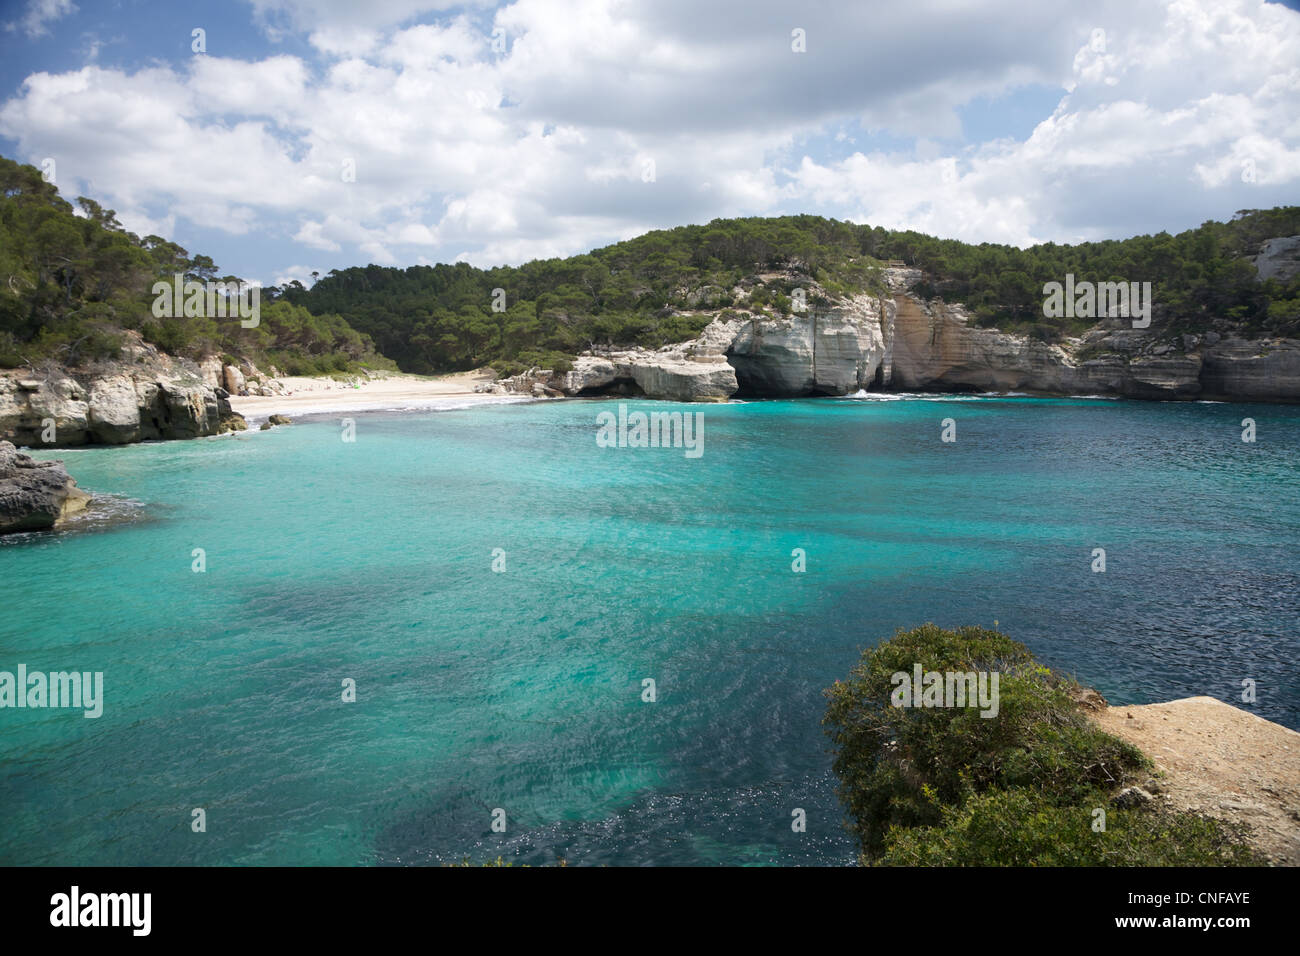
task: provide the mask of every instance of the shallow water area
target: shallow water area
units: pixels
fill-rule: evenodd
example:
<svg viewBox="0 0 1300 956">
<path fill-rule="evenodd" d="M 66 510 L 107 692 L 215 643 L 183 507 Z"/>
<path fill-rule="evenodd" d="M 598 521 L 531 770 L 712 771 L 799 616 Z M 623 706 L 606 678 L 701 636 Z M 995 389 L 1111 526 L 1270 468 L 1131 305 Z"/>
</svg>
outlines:
<svg viewBox="0 0 1300 956">
<path fill-rule="evenodd" d="M 828 864 L 852 862 L 822 731 L 823 688 L 849 671 L 863 646 L 920 622 L 994 624 L 1116 702 L 1144 703 L 1200 694 L 1238 702 L 1243 678 L 1256 681 L 1259 716 L 1299 728 L 1300 587 L 1300 408 L 1279 406 L 923 395 L 702 405 L 703 455 L 688 459 L 679 448 L 599 448 L 597 416 L 618 401 L 551 401 L 341 414 L 207 440 L 54 451 L 85 490 L 102 495 L 104 523 L 0 541 L 0 667 L 104 672 L 104 716 L 49 710 L 0 710 L 0 863 L 103 864 L 419 864 L 506 857 L 526 862 Z M 683 411 L 683 405 L 628 399 L 629 409 Z M 208 833 L 190 831 L 194 807 L 207 809 Z M 794 807 L 807 810 L 807 833 L 790 831 Z M 1240 441 L 1244 417 L 1259 423 L 1256 443 Z M 491 831 L 493 809 L 506 810 L 507 832 Z M 1107 550 L 1106 572 L 1092 572 L 1094 548 Z M 342 702 L 343 681 L 356 681 L 356 703 Z M 956 442 L 940 440 L 946 418 L 956 421 Z M 345 441 L 340 418 L 354 418 L 355 441 Z M 655 680 L 656 701 L 642 700 L 645 679 Z"/>
</svg>

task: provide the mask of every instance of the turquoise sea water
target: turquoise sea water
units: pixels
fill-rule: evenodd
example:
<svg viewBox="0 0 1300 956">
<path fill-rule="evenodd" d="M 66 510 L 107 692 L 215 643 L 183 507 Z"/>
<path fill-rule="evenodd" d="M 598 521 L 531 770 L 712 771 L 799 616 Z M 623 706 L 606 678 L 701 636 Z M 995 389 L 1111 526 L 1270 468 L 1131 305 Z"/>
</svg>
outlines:
<svg viewBox="0 0 1300 956">
<path fill-rule="evenodd" d="M 58 452 L 84 489 L 115 495 L 120 522 L 86 530 L 0 539 L 0 669 L 103 671 L 106 703 L 97 721 L 68 710 L 0 710 L 0 864 L 420 864 L 504 856 L 525 862 L 827 864 L 852 861 L 821 730 L 822 688 L 849 670 L 861 649 L 901 626 L 997 622 L 1052 666 L 1074 673 L 1115 702 L 1143 703 L 1202 693 L 1238 703 L 1243 678 L 1257 681 L 1256 714 L 1300 728 L 1300 473 L 1300 408 L 1271 406 L 953 397 L 886 401 L 818 400 L 703 406 L 704 450 L 598 448 L 596 416 L 616 403 L 567 401 L 422 413 L 356 415 L 356 442 L 343 443 L 338 418 L 236 437 Z M 957 443 L 940 442 L 941 419 L 956 420 Z M 1257 420 L 1258 442 L 1241 442 L 1242 418 Z M 807 833 L 791 832 L 792 809 L 807 810 Z M 194 807 L 206 809 L 207 833 L 190 831 Z M 507 832 L 491 832 L 492 809 L 506 810 Z M 683 411 L 682 406 L 630 401 L 631 409 Z M 356 680 L 357 703 L 341 702 L 343 679 Z M 1107 572 L 1090 570 L 1095 547 L 1106 548 Z M 807 571 L 792 572 L 792 549 L 806 550 Z M 193 548 L 205 549 L 207 572 L 193 572 Z M 643 678 L 656 681 L 657 701 L 642 701 Z"/>
</svg>

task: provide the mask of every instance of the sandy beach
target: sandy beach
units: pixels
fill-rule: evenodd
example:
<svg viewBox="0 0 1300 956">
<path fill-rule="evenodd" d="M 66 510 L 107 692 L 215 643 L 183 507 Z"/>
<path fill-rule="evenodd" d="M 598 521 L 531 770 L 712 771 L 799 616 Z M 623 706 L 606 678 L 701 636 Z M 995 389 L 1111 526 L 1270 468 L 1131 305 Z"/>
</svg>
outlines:
<svg viewBox="0 0 1300 956">
<path fill-rule="evenodd" d="M 287 394 L 271 396 L 231 396 L 229 400 L 233 409 L 253 424 L 264 421 L 273 413 L 294 417 L 320 414 L 398 409 L 429 409 L 452 408 L 462 404 L 495 403 L 521 400 L 474 392 L 475 386 L 492 380 L 491 373 L 473 371 L 446 376 L 428 377 L 395 373 L 351 384 L 327 378 L 285 376 L 279 379 Z"/>
</svg>

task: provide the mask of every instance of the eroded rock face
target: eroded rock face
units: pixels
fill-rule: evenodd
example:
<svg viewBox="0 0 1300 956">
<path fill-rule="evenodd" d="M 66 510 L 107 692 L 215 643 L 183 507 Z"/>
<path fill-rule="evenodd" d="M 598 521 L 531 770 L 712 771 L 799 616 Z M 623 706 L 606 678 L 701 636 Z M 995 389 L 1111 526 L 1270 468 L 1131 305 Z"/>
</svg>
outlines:
<svg viewBox="0 0 1300 956">
<path fill-rule="evenodd" d="M 0 373 L 0 439 L 34 447 L 69 447 L 90 444 L 122 444 L 147 440 L 181 439 L 215 435 L 239 427 L 243 420 L 232 411 L 225 393 L 210 385 L 211 370 L 161 354 L 151 347 L 138 345 L 123 351 L 131 359 L 78 370 L 48 369 L 34 375 L 29 372 Z"/>
<path fill-rule="evenodd" d="M 737 390 L 736 372 L 723 356 L 690 356 L 679 352 L 663 353 L 644 350 L 611 353 L 607 356 L 580 356 L 574 363 L 574 368 L 563 376 L 559 391 L 571 395 L 601 391 L 620 385 L 628 386 L 628 392 L 643 394 L 648 397 L 687 402 L 725 400 Z"/>
<path fill-rule="evenodd" d="M 80 383 L 62 372 L 36 380 L 20 380 L 0 373 L 0 439 L 7 439 L 19 445 L 38 445 L 49 432 L 51 421 L 58 440 L 70 445 L 86 444 L 88 435 L 89 393 Z"/>
<path fill-rule="evenodd" d="M 1161 400 L 1191 398 L 1200 395 L 1202 391 L 1200 377 L 1203 361 L 1199 354 L 1184 354 L 1150 357 L 1139 357 L 1129 363 L 1126 377 L 1121 380 L 1119 391 L 1126 397 Z"/>
<path fill-rule="evenodd" d="M 9 441 L 0 441 L 0 534 L 47 529 L 54 527 L 71 515 L 84 509 L 91 497 L 79 489 L 60 461 L 39 462 L 20 452 Z"/>
<path fill-rule="evenodd" d="M 998 391 L 1025 389 L 1049 391 L 1066 390 L 1068 356 L 1062 348 L 1024 337 L 971 326 L 964 307 L 937 302 L 925 303 L 908 294 L 895 297 L 893 325 L 890 331 L 889 374 L 881 377 L 883 386 L 900 391 L 947 388 Z"/>
<path fill-rule="evenodd" d="M 234 415 L 225 399 L 219 398 L 211 388 L 196 381 L 173 381 L 144 378 L 138 373 L 91 378 L 87 387 L 67 377 L 44 382 L 36 391 L 17 392 L 0 387 L 0 437 L 26 446 L 67 447 L 89 444 L 123 444 L 141 441 L 191 438 L 222 433 L 222 420 Z M 85 395 L 84 401 L 71 397 L 77 394 Z"/>
<path fill-rule="evenodd" d="M 1261 245 L 1259 254 L 1253 258 L 1259 280 L 1275 279 L 1286 281 L 1300 274 L 1300 236 L 1272 238 Z"/>
<path fill-rule="evenodd" d="M 727 336 L 715 333 L 681 345 L 658 350 L 636 349 L 613 352 L 602 356 L 585 355 L 577 358 L 571 370 L 558 379 L 556 386 L 564 394 L 575 395 L 625 386 L 629 392 L 643 394 L 648 397 L 687 402 L 724 401 L 737 391 L 738 386 L 735 369 L 729 364 L 718 343 L 728 341 Z"/>
<path fill-rule="evenodd" d="M 199 371 L 204 383 L 214 389 L 223 386 L 223 364 L 220 358 L 210 355 L 199 362 Z"/>
<path fill-rule="evenodd" d="M 670 400 L 693 402 L 727 400 L 738 388 L 735 369 L 721 356 L 686 356 L 681 358 L 671 355 L 650 362 L 633 364 L 628 368 L 632 378 L 646 395 Z"/>
<path fill-rule="evenodd" d="M 1254 342 L 1221 338 L 1218 332 L 1183 336 L 1174 343 L 1155 344 L 1152 334 L 1115 320 L 1063 344 L 1048 344 L 1023 336 L 974 327 L 962 306 L 920 301 L 911 295 L 898 294 L 892 328 L 886 325 L 886 338 L 890 344 L 881 384 L 895 390 L 972 389 L 982 391 L 1024 391 L 1054 394 L 1109 394 L 1138 399 L 1171 400 L 1205 397 L 1237 400 L 1300 401 L 1300 342 L 1285 340 Z"/>
<path fill-rule="evenodd" d="M 887 351 L 881 322 L 882 308 L 877 298 L 859 295 L 831 308 L 811 308 L 807 313 L 778 318 L 753 318 L 741 324 L 726 353 L 745 392 L 776 397 L 793 397 L 816 394 L 843 395 L 872 386 Z"/>
<path fill-rule="evenodd" d="M 567 394 L 572 395 L 603 390 L 613 385 L 620 376 L 620 367 L 610 358 L 587 355 L 582 355 L 574 361 L 572 370 L 564 374 L 562 382 L 562 390 Z M 630 372 L 626 377 L 630 380 Z"/>
<path fill-rule="evenodd" d="M 1293 401 L 1300 399 L 1300 342 L 1293 340 L 1275 340 L 1267 342 L 1253 342 L 1236 339 L 1226 339 L 1204 351 L 1202 379 L 1205 394 L 1212 397 L 1242 400 Z"/>
<path fill-rule="evenodd" d="M 544 372 L 522 377 L 519 386 L 497 384 L 493 389 L 538 392 L 536 382 L 569 395 L 618 391 L 680 401 L 724 400 L 737 392 L 767 397 L 849 394 L 863 388 L 896 391 L 1016 391 L 1070 395 L 1106 394 L 1140 399 L 1172 400 L 1202 397 L 1273 401 L 1300 401 L 1300 341 L 1247 342 L 1211 332 L 1163 339 L 1122 319 L 1105 320 L 1080 338 L 1050 344 L 1027 336 L 976 327 L 962 305 L 920 299 L 904 290 L 921 276 L 916 269 L 891 269 L 888 275 L 893 296 L 881 299 L 861 295 L 832 307 L 784 317 L 744 315 L 715 319 L 696 340 L 657 350 L 634 349 L 578 357 L 571 372 L 553 378 Z"/>
<path fill-rule="evenodd" d="M 145 383 L 145 395 L 138 394 L 135 380 L 127 374 L 109 376 L 93 382 L 90 389 L 87 420 L 88 428 L 98 443 L 121 444 L 139 441 L 141 436 L 141 404 L 152 404 L 156 397 L 156 383 Z"/>
<path fill-rule="evenodd" d="M 227 365 L 223 371 L 225 389 L 231 393 L 237 395 L 241 394 L 245 388 L 245 377 L 242 371 L 235 366 Z"/>
<path fill-rule="evenodd" d="M 579 357 L 556 385 L 567 395 L 626 389 L 649 397 L 683 401 L 724 401 L 739 390 L 765 396 L 844 395 L 873 385 L 887 350 L 881 324 L 882 303 L 872 296 L 858 296 L 827 308 L 810 309 L 808 313 L 780 317 L 747 315 L 714 319 L 696 340 L 656 350 L 632 349 Z"/>
</svg>

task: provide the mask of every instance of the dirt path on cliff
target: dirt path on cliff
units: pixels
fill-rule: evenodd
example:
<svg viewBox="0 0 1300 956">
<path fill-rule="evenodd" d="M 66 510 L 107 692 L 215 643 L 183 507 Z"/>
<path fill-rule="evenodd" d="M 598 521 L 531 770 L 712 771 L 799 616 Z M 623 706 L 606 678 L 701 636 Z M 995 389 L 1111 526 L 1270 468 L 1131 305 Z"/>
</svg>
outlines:
<svg viewBox="0 0 1300 956">
<path fill-rule="evenodd" d="M 1163 773 L 1154 777 L 1162 792 L 1157 798 L 1172 808 L 1244 823 L 1250 828 L 1255 846 L 1276 865 L 1300 866 L 1300 734 L 1210 697 L 1201 696 L 1142 706 L 1110 706 L 1090 715 L 1104 730 L 1141 748 Z"/>
</svg>

